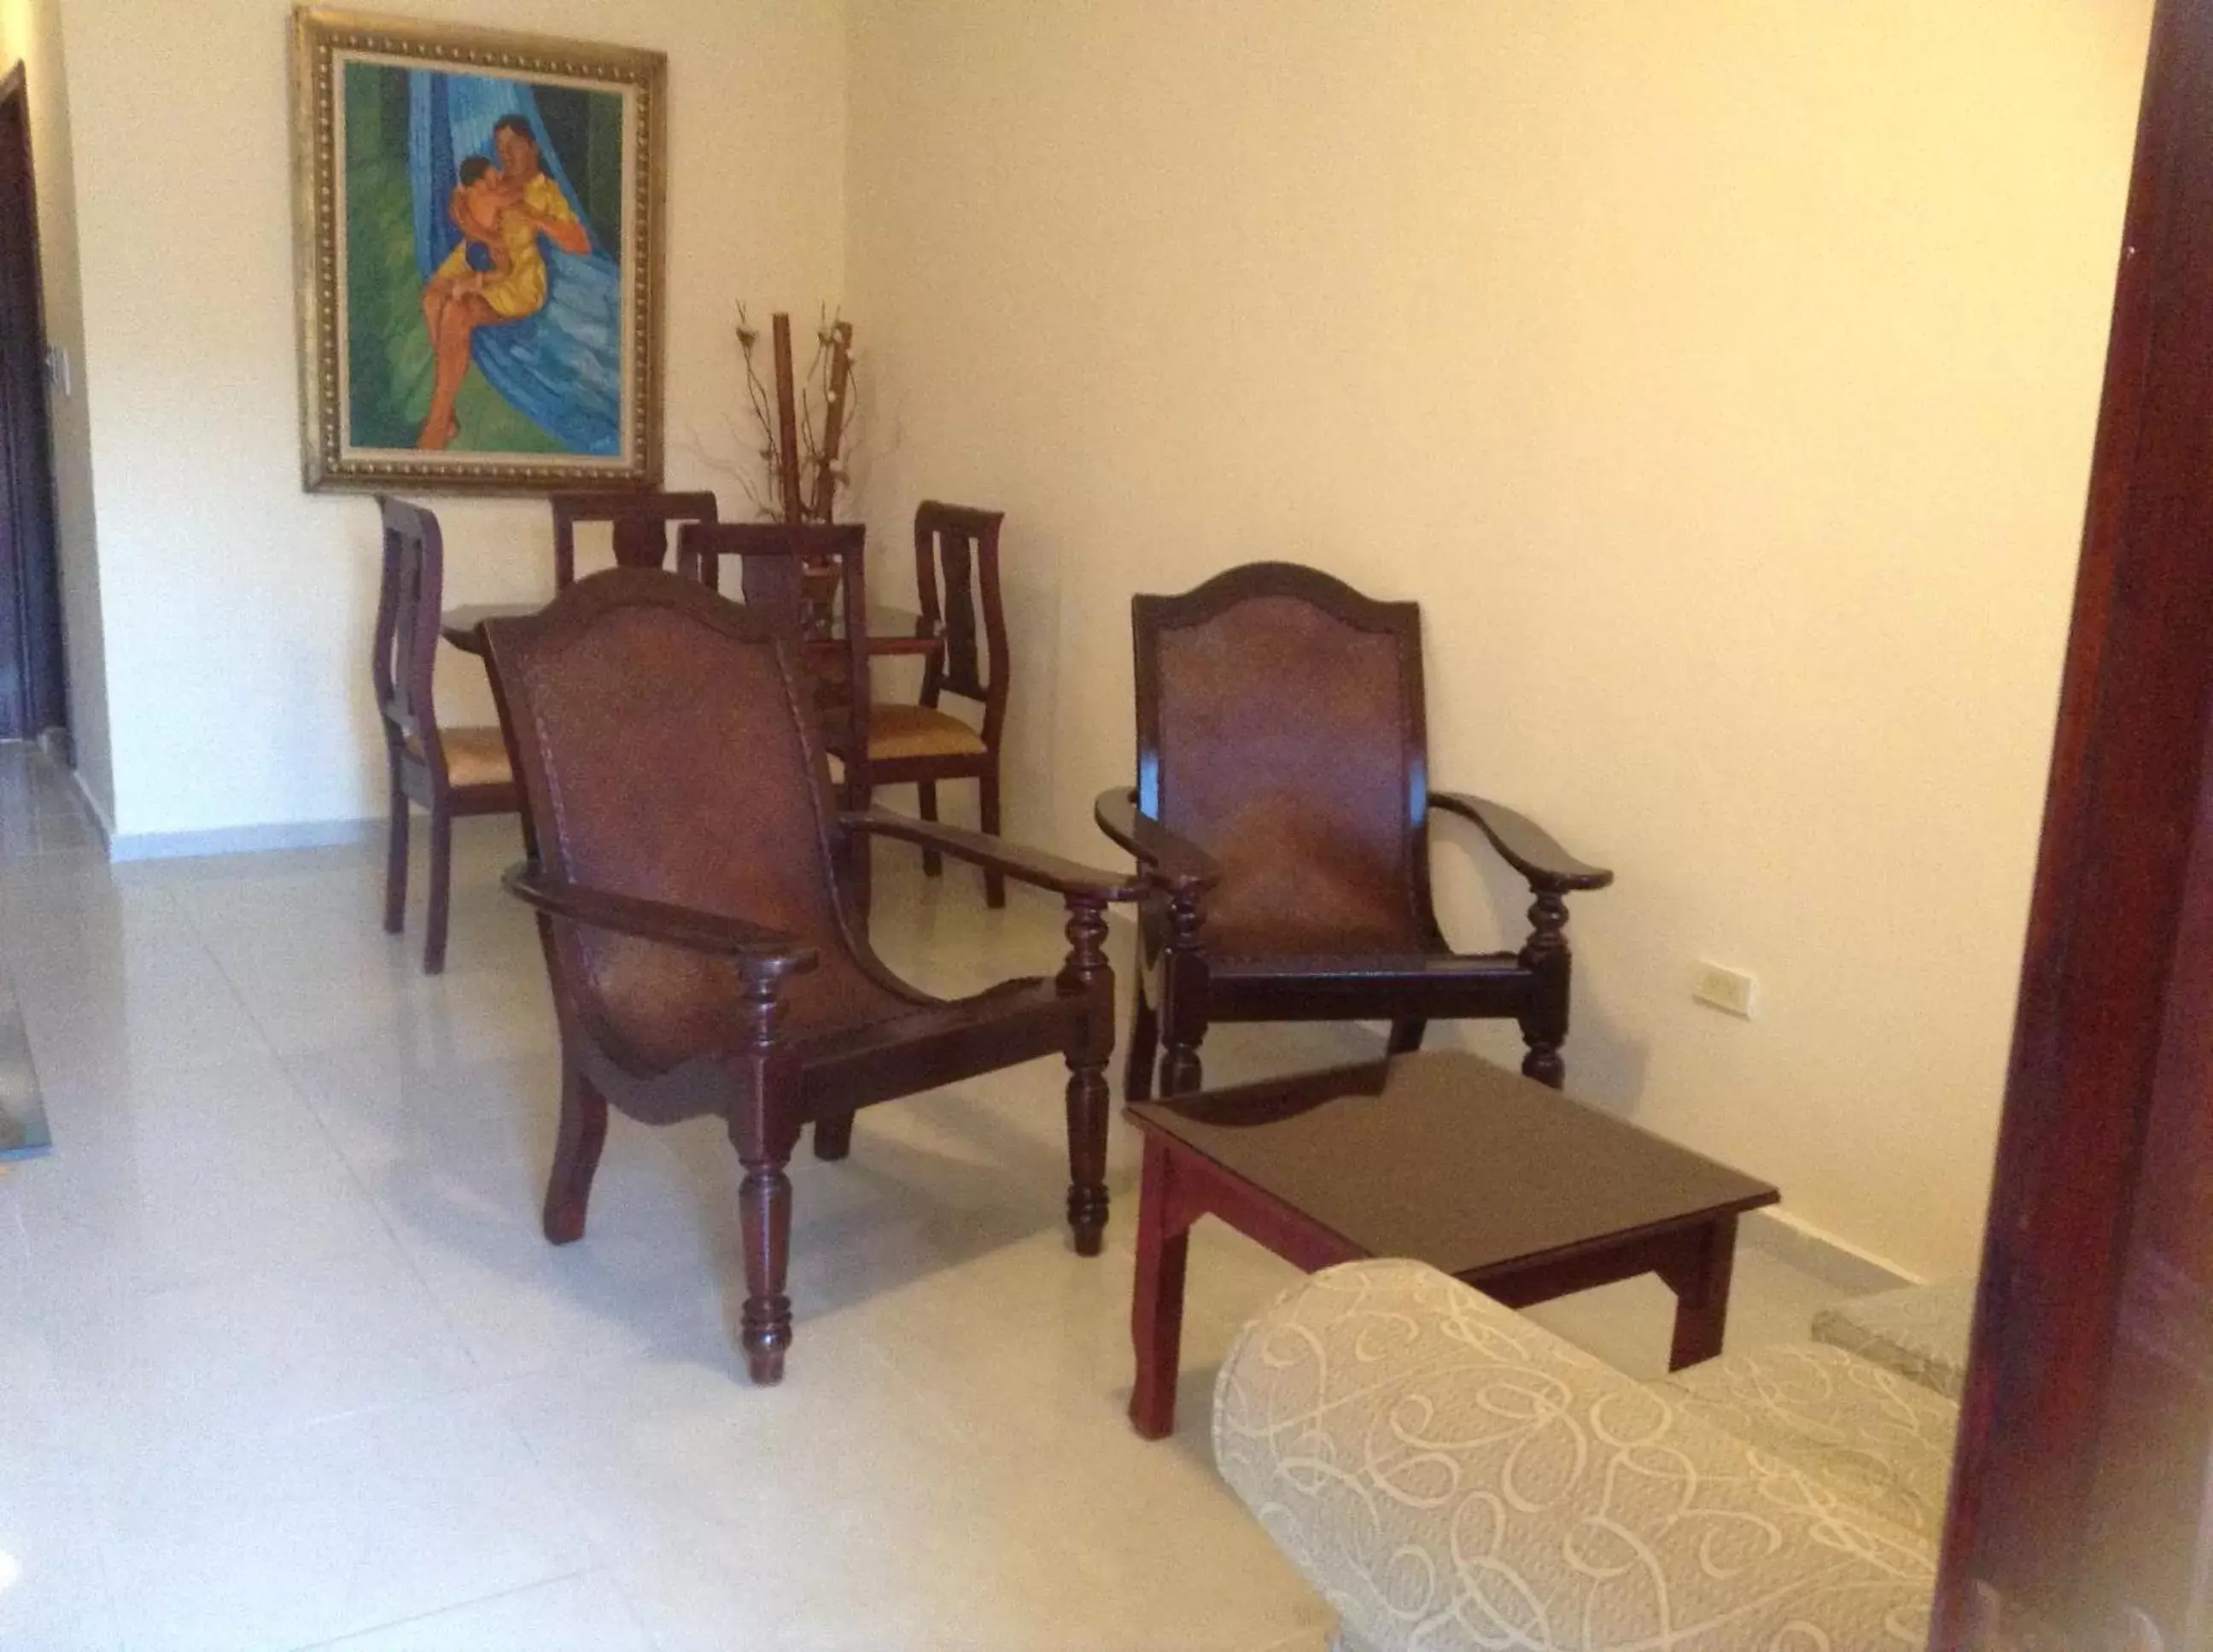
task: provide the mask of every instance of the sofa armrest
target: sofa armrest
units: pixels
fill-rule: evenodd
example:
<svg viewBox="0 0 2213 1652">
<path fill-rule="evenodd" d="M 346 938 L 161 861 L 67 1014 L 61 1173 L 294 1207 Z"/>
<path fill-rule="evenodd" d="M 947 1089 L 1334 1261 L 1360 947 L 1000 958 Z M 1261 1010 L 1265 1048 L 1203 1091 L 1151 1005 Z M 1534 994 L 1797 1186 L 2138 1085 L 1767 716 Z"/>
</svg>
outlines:
<svg viewBox="0 0 2213 1652">
<path fill-rule="evenodd" d="M 1811 1325 L 1814 1340 L 1839 1347 L 1956 1401 L 1962 1395 L 1970 1348 L 1975 1300 L 1975 1281 L 1964 1278 L 1938 1283 L 1908 1287 L 1839 1302 L 1819 1313 Z"/>
<path fill-rule="evenodd" d="M 1663 1643 L 1682 1652 L 1719 1652 L 1803 1639 L 1869 1651 L 1925 1648 L 1934 1566 L 1929 1545 L 1844 1502 L 1823 1483 L 1685 1413 L 1669 1395 L 1639 1385 L 1445 1275 L 1411 1261 L 1374 1261 L 1326 1270 L 1287 1293 L 1243 1332 L 1225 1361 L 1216 1389 L 1213 1435 L 1217 1466 L 1293 1564 L 1340 1613 L 1350 1641 L 1372 1652 L 1405 1652 L 1509 1644 L 1606 1652 Z"/>
</svg>

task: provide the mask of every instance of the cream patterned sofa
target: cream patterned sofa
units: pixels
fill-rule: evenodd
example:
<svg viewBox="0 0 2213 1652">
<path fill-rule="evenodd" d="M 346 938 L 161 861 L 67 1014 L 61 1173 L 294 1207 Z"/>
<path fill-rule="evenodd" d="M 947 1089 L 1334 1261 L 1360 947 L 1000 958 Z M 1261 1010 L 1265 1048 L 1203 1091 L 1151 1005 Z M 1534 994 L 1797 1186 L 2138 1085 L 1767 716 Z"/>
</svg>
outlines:
<svg viewBox="0 0 2213 1652">
<path fill-rule="evenodd" d="M 1342 1652 L 1430 1652 L 1510 1647 L 1539 1652 L 1869 1652 L 1923 1648 L 1957 1409 L 1954 1400 L 1844 1349 L 1817 1341 L 1730 1356 L 1656 1383 L 1638 1384 L 1456 1281 L 1417 1263 L 1383 1260 L 1327 1269 L 1289 1292 L 1244 1331 L 1225 1362 L 1216 1387 L 1212 1432 L 1218 1467 L 1294 1564 L 1339 1612 Z"/>
</svg>

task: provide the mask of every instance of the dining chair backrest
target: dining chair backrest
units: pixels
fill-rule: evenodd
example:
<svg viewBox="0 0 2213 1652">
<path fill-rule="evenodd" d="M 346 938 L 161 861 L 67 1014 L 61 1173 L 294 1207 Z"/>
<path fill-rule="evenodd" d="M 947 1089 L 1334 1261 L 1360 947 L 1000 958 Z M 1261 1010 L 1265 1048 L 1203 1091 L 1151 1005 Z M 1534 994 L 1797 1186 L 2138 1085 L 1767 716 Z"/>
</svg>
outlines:
<svg viewBox="0 0 2213 1652">
<path fill-rule="evenodd" d="M 371 663 L 376 704 L 390 741 L 416 739 L 434 769 L 439 762 L 432 685 L 442 596 L 442 538 L 437 517 L 430 510 L 402 500 L 378 496 L 382 535 L 381 570 Z"/>
<path fill-rule="evenodd" d="M 869 684 L 864 526 L 750 522 L 689 525 L 680 534 L 680 560 L 711 588 L 722 558 L 736 559 L 744 604 L 802 644 L 801 657 L 814 683 L 827 745 L 851 769 L 867 755 Z"/>
<path fill-rule="evenodd" d="M 1000 580 L 999 539 L 1004 513 L 926 500 L 916 509 L 914 533 L 918 597 L 925 630 L 942 638 L 942 646 L 928 658 L 920 703 L 935 707 L 944 692 L 956 694 L 980 704 L 984 712 L 983 738 L 986 746 L 997 750 L 1004 719 L 1010 671 L 1009 643 Z"/>
<path fill-rule="evenodd" d="M 655 492 L 600 491 L 555 494 L 550 498 L 554 529 L 556 589 L 566 589 L 576 579 L 576 527 L 580 523 L 609 523 L 617 565 L 627 568 L 662 568 L 668 564 L 669 525 L 716 521 L 718 503 L 712 492 Z"/>
</svg>

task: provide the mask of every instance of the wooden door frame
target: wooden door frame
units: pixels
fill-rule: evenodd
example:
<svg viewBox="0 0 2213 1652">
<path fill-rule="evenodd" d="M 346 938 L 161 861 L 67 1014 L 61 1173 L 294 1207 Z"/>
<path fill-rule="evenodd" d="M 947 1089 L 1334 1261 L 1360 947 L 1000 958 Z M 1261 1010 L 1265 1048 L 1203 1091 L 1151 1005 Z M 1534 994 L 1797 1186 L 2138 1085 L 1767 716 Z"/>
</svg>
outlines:
<svg viewBox="0 0 2213 1652">
<path fill-rule="evenodd" d="M 2177 1058 L 2213 1036 L 2213 969 L 2192 967 L 2213 915 L 2213 0 L 2160 0 L 2152 33 L 2080 564 L 1986 1237 L 1932 1647 L 2184 1648 L 2192 1633 L 2186 1571 L 2203 1531 L 2139 1532 L 2141 1552 L 2118 1562 L 2100 1522 L 2141 1525 L 2149 1491 L 2124 1438 L 2150 1398 L 2117 1376 L 2116 1343 L 2182 1333 L 2177 1375 L 2201 1384 L 2213 1374 L 2207 1301 L 2147 1300 L 2137 1222 L 2164 1165 L 2144 1148 L 2162 1107 L 2203 1106 L 2203 1070 Z M 2207 1440 L 2176 1439 L 2179 1463 L 2202 1462 Z"/>
<path fill-rule="evenodd" d="M 27 734 L 35 738 L 52 728 L 70 728 L 59 558 L 58 486 L 55 470 L 52 402 L 46 391 L 49 344 L 40 229 L 40 215 L 26 64 L 20 60 L 0 78 L 0 110 L 14 104 L 20 111 L 27 243 L 34 297 L 29 320 L 42 412 L 40 432 L 41 450 L 27 461 L 33 485 L 42 490 L 45 542 L 35 557 L 20 557 L 15 591 Z"/>
</svg>

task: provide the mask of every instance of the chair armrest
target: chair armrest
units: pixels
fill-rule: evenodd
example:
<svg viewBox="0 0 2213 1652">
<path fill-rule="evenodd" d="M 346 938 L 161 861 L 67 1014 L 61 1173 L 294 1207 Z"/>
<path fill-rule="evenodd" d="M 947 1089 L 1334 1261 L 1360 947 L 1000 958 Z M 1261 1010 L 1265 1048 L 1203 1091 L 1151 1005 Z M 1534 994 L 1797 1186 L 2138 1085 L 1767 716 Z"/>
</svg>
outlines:
<svg viewBox="0 0 2213 1652">
<path fill-rule="evenodd" d="M 1328 1269 L 1291 1289 L 1239 1334 L 1216 1383 L 1212 1443 L 1218 1469 L 1291 1562 L 1341 1614 L 1349 1643 L 1372 1652 L 1479 1644 L 1566 1645 L 1596 1652 L 1661 1645 L 1741 1647 L 1812 1643 L 1876 1652 L 1926 1647 L 1934 1545 L 1845 1500 L 1832 1486 L 1686 1411 L 1675 1395 L 1637 1383 L 1461 1283 L 1417 1262 L 1382 1259 Z"/>
<path fill-rule="evenodd" d="M 1429 795 L 1431 807 L 1470 820 L 1481 831 L 1501 856 L 1539 893 L 1561 893 L 1606 887 L 1614 880 L 1612 869 L 1587 864 L 1572 856 L 1535 822 L 1504 806 L 1466 794 L 1433 791 Z"/>
<path fill-rule="evenodd" d="M 1196 893 L 1212 887 L 1220 881 L 1220 867 L 1210 855 L 1150 818 L 1137 812 L 1134 790 L 1115 787 L 1101 792 L 1094 802 L 1094 820 L 1103 833 L 1144 867 L 1155 881 L 1176 893 Z"/>
<path fill-rule="evenodd" d="M 509 893 L 542 912 L 588 927 L 631 936 L 693 951 L 732 958 L 747 975 L 774 978 L 813 969 L 818 961 L 815 949 L 795 936 L 720 914 L 598 890 L 546 875 L 527 862 L 511 866 L 502 881 Z"/>
<path fill-rule="evenodd" d="M 1105 872 L 983 833 L 906 817 L 880 808 L 841 814 L 840 824 L 845 830 L 906 841 L 948 854 L 1016 881 L 1073 899 L 1106 903 L 1133 901 L 1143 890 L 1139 879 Z"/>
</svg>

